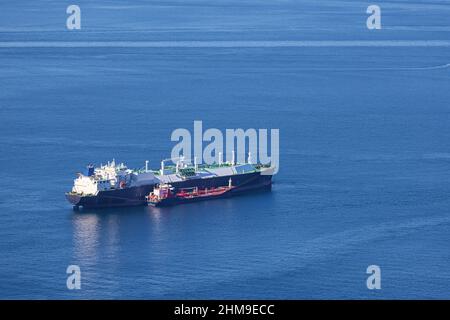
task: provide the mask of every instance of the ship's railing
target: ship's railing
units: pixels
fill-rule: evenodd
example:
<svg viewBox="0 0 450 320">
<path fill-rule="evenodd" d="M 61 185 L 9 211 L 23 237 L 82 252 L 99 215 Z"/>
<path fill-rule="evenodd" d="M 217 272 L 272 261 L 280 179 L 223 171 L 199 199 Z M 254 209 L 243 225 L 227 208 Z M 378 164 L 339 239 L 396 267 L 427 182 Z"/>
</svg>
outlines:
<svg viewBox="0 0 450 320">
<path fill-rule="evenodd" d="M 197 167 L 199 170 L 204 169 L 211 169 L 225 167 L 231 167 L 239 165 L 241 165 L 242 164 L 238 163 L 234 165 L 228 162 L 225 162 L 225 163 L 218 164 L 220 163 L 206 164 L 198 164 Z M 160 174 L 160 170 L 147 170 L 146 172 L 145 168 L 139 168 L 141 169 L 137 169 L 133 170 L 134 172 L 139 173 L 151 172 L 157 176 L 161 175 Z M 270 164 L 263 164 L 257 163 L 259 164 L 253 164 L 253 165 L 255 169 L 254 171 L 259 171 L 263 169 L 270 168 Z M 169 171 L 173 173 L 176 173 L 176 166 L 174 165 L 167 165 L 164 169 L 165 171 Z M 179 169 L 180 173 L 183 170 L 194 168 L 194 166 L 190 164 L 187 168 Z"/>
</svg>

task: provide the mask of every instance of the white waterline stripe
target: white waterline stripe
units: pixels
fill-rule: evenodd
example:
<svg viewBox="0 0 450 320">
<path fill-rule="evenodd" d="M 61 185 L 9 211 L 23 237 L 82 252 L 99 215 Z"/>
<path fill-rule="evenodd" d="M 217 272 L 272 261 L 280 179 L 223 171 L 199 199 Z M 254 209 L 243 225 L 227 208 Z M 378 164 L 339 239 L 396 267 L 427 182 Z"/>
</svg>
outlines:
<svg viewBox="0 0 450 320">
<path fill-rule="evenodd" d="M 300 47 L 450 47 L 450 40 L 322 40 L 307 40 L 305 41 L 10 41 L 0 41 L 0 48 L 257 48 Z"/>
</svg>

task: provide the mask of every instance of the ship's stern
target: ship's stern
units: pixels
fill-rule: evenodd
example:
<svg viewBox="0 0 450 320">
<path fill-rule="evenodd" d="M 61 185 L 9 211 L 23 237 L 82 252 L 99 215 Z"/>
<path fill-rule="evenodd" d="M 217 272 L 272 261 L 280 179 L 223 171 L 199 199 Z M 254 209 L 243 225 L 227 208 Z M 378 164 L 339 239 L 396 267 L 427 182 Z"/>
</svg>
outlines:
<svg viewBox="0 0 450 320">
<path fill-rule="evenodd" d="M 74 207 L 74 209 L 78 209 L 80 207 L 82 200 L 82 196 L 78 194 L 72 192 L 68 192 L 64 194 L 66 195 L 65 196 L 69 203 L 70 202 Z"/>
</svg>

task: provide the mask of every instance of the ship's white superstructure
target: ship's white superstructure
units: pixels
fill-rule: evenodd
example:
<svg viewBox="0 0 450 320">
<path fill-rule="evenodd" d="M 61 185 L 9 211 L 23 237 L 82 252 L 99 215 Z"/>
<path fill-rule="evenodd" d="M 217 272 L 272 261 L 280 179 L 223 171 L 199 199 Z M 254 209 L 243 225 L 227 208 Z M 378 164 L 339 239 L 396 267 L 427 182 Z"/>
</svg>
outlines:
<svg viewBox="0 0 450 320">
<path fill-rule="evenodd" d="M 74 184 L 72 188 L 72 192 L 77 194 L 84 195 L 93 195 L 97 194 L 98 190 L 98 186 L 91 177 L 82 175 L 83 174 L 79 174 L 77 178 L 74 180 Z"/>
<path fill-rule="evenodd" d="M 72 189 L 72 192 L 83 195 L 95 195 L 100 191 L 137 186 L 152 184 L 156 182 L 154 173 L 146 170 L 145 172 L 139 172 L 129 169 L 122 163 L 117 166 L 114 160 L 113 161 L 96 168 L 88 167 L 88 171 L 87 176 L 79 173 L 77 178 L 74 181 L 74 185 Z"/>
</svg>

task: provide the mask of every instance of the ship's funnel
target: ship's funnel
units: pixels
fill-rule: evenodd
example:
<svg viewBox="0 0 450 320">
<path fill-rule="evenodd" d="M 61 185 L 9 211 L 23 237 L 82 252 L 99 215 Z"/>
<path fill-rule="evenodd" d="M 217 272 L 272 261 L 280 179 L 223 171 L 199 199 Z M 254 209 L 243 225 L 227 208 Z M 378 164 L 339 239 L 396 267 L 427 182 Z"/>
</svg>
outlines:
<svg viewBox="0 0 450 320">
<path fill-rule="evenodd" d="M 87 166 L 87 176 L 93 176 L 94 174 L 94 166 L 91 164 Z"/>
</svg>

